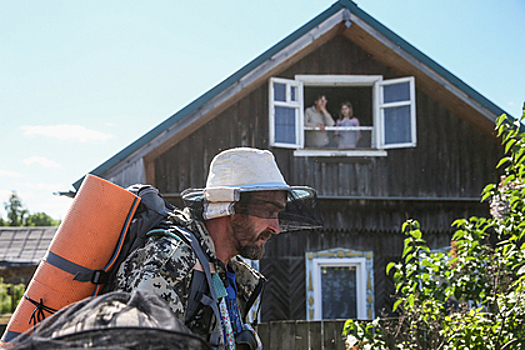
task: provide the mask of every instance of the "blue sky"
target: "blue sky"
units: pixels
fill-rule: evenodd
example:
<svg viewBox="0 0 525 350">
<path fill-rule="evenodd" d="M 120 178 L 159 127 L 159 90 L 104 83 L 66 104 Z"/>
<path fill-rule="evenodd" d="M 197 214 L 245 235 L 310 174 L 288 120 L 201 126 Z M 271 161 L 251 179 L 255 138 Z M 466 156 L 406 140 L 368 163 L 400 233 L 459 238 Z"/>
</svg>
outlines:
<svg viewBox="0 0 525 350">
<path fill-rule="evenodd" d="M 54 196 L 52 192 L 72 189 L 71 184 L 266 50 L 332 5 L 336 0 L 197 1 L 46 1 L 0 1 L 0 203 L 6 202 L 12 190 L 16 190 L 30 212 L 44 211 L 55 218 L 64 218 L 71 201 L 67 198 Z M 523 82 L 525 75 L 525 2 L 520 0 L 487 0 L 467 1 L 439 0 L 358 0 L 357 4 L 365 11 L 513 116 L 519 116 L 525 97 Z M 0 215 L 5 218 L 2 204 Z"/>
</svg>

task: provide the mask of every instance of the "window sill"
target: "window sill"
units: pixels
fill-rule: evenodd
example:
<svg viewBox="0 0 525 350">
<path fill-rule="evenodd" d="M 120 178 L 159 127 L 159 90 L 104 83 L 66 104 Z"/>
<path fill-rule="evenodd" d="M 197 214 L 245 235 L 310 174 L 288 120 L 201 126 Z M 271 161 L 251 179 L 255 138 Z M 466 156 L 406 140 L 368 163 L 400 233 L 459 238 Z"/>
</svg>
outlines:
<svg viewBox="0 0 525 350">
<path fill-rule="evenodd" d="M 340 150 L 330 149 L 331 150 L 311 149 L 301 149 L 294 151 L 294 156 L 299 157 L 386 157 L 388 154 L 386 150 L 378 149 L 377 150 L 371 149 Z"/>
</svg>

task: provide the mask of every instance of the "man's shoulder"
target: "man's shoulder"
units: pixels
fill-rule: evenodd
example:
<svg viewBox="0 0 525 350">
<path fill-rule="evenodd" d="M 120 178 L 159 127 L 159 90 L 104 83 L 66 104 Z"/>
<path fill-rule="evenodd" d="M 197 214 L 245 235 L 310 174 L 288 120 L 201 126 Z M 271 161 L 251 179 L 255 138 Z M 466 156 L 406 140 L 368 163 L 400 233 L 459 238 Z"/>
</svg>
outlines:
<svg viewBox="0 0 525 350">
<path fill-rule="evenodd" d="M 263 275 L 260 272 L 253 268 L 248 264 L 241 258 L 239 256 L 235 256 L 230 260 L 230 264 L 234 270 L 236 274 L 236 279 L 239 284 L 243 284 L 256 285 L 258 284 L 260 280 L 265 279 Z"/>
<path fill-rule="evenodd" d="M 166 230 L 165 233 L 151 238 L 148 242 L 145 247 L 147 250 L 148 245 L 155 248 L 149 249 L 155 251 L 159 258 L 165 261 L 170 261 L 174 264 L 185 264 L 191 262 L 194 266 L 196 257 L 192 247 L 186 241 Z"/>
</svg>

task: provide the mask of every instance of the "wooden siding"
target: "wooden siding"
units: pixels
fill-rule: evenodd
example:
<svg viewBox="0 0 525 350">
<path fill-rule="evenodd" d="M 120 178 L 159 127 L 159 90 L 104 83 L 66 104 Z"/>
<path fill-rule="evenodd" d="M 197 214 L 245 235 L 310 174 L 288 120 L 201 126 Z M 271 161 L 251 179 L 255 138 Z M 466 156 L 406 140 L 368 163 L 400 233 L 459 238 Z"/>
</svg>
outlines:
<svg viewBox="0 0 525 350">
<path fill-rule="evenodd" d="M 289 183 L 315 187 L 321 196 L 427 197 L 438 198 L 478 197 L 481 190 L 486 184 L 498 180 L 493 168 L 501 155 L 501 147 L 484 136 L 449 110 L 443 107 L 417 88 L 417 123 L 418 143 L 416 148 L 388 150 L 388 156 L 379 158 L 329 158 L 295 157 L 290 149 L 273 149 L 282 172 Z M 183 140 L 155 159 L 155 183 L 163 193 L 178 193 L 188 187 L 203 187 L 209 164 L 213 156 L 222 150 L 237 146 L 251 146 L 268 149 L 268 87 L 265 82 L 257 89 Z M 297 74 L 380 74 L 387 78 L 397 77 L 396 72 L 382 64 L 343 36 L 337 36 L 278 76 L 292 78 Z M 335 112 L 338 107 L 329 105 L 330 111 Z"/>
<path fill-rule="evenodd" d="M 261 271 L 268 279 L 261 305 L 261 318 L 263 322 L 278 320 L 306 320 L 306 271 L 305 252 L 314 252 L 338 247 L 362 251 L 372 250 L 374 254 L 374 285 L 375 312 L 377 316 L 390 312 L 393 302 L 391 296 L 395 290 L 391 278 L 386 276 L 386 265 L 391 261 L 397 261 L 401 255 L 404 237 L 401 233 L 360 231 L 351 232 L 325 231 L 323 232 L 298 232 L 274 236 L 266 245 L 266 253 L 260 264 Z M 442 248 L 450 245 L 451 233 L 443 233 L 425 234 L 424 238 L 432 249 Z"/>
<path fill-rule="evenodd" d="M 420 89 L 416 78 L 417 114 L 417 148 L 389 149 L 387 157 L 339 158 L 294 157 L 293 150 L 276 148 L 272 149 L 285 178 L 290 184 L 311 186 L 317 189 L 320 196 L 320 207 L 326 223 L 326 231 L 285 234 L 273 238 L 267 245 L 267 253 L 261 262 L 261 270 L 269 279 L 262 305 L 262 321 L 298 319 L 306 319 L 305 264 L 304 253 L 339 247 L 356 250 L 372 250 L 374 254 L 375 308 L 376 316 L 391 308 L 392 281 L 384 275 L 387 262 L 398 259 L 402 251 L 403 237 L 400 232 L 400 226 L 407 218 L 419 219 L 431 247 L 436 248 L 449 245 L 452 230 L 450 225 L 454 219 L 471 215 L 488 215 L 487 205 L 478 202 L 480 191 L 488 182 L 498 182 L 494 167 L 502 153 L 501 147 L 434 99 L 430 92 Z M 162 193 L 174 195 L 187 188 L 204 188 L 209 162 L 219 151 L 238 146 L 250 146 L 268 149 L 268 83 L 264 83 L 153 160 L 155 183 Z M 385 79 L 403 76 L 392 68 L 388 67 L 343 36 L 337 36 L 285 70 L 274 75 L 290 79 L 299 74 L 383 75 Z M 335 115 L 339 106 L 329 104 L 328 109 Z M 363 115 L 369 107 L 364 106 L 362 112 L 356 107 L 356 114 Z"/>
<path fill-rule="evenodd" d="M 118 184 L 123 187 L 127 187 L 139 183 L 146 183 L 145 170 L 144 163 L 142 158 L 140 158 L 131 163 L 125 163 L 109 172 L 105 176 L 108 180 L 114 183 Z"/>
</svg>

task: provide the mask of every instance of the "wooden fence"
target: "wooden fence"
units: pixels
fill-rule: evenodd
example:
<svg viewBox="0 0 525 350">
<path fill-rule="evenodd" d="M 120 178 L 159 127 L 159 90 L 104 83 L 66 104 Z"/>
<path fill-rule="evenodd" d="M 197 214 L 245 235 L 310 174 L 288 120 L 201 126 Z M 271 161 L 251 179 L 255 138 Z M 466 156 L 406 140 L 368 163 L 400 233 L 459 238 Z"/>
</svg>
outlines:
<svg viewBox="0 0 525 350">
<path fill-rule="evenodd" d="M 267 323 L 262 323 L 257 326 L 257 330 L 263 343 L 264 350 L 345 350 L 344 338 L 341 335 L 342 330 L 345 320 L 308 321 L 300 320 L 302 321 L 274 321 Z M 4 319 L 0 318 L 0 337 L 4 331 L 7 324 L 8 318 Z"/>
<path fill-rule="evenodd" d="M 345 350 L 345 346 L 344 339 L 341 334 L 345 320 L 304 321 L 303 319 L 298 321 L 274 321 L 267 323 L 261 323 L 256 327 L 263 344 L 264 350 Z"/>
</svg>

